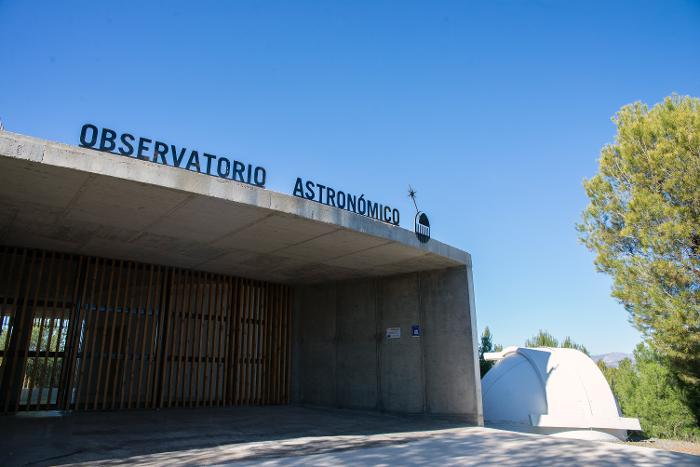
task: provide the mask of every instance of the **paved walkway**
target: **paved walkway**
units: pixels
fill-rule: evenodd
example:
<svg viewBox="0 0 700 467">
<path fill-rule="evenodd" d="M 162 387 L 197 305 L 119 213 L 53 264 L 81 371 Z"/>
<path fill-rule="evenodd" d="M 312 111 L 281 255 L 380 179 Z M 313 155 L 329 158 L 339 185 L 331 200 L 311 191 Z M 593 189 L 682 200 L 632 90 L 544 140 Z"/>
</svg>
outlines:
<svg viewBox="0 0 700 467">
<path fill-rule="evenodd" d="M 561 439 L 537 435 L 528 435 L 486 428 L 470 427 L 452 421 L 387 415 L 365 412 L 284 407 L 254 407 L 222 409 L 180 409 L 153 411 L 82 413 L 51 417 L 0 416 L 0 465 L 154 465 L 222 465 L 232 463 L 272 465 L 420 465 L 588 465 L 700 465 L 700 457 L 626 445 Z"/>
</svg>

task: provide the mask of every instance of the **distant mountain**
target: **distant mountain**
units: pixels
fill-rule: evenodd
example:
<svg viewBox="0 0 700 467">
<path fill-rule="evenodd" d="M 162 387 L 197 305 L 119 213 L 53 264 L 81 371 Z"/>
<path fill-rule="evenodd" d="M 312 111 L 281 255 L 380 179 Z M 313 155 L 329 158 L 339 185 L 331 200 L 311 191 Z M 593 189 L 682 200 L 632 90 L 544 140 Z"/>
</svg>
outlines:
<svg viewBox="0 0 700 467">
<path fill-rule="evenodd" d="M 619 352 L 613 352 L 604 354 L 591 356 L 591 357 L 596 363 L 602 360 L 606 366 L 616 368 L 618 367 L 620 362 L 626 358 L 631 359 L 629 360 L 634 361 L 634 358 L 632 354 Z"/>
</svg>

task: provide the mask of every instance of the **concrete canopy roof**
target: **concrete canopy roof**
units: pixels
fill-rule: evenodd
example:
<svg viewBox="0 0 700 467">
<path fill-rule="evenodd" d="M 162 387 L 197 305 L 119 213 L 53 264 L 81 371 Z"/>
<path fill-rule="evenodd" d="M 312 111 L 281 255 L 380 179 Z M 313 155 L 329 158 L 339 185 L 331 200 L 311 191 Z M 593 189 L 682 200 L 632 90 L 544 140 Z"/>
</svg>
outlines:
<svg viewBox="0 0 700 467">
<path fill-rule="evenodd" d="M 397 274 L 471 264 L 467 253 L 434 240 L 422 245 L 412 232 L 334 207 L 240 183 L 134 159 L 0 131 L 0 243 L 168 265 L 284 283 L 309 283 Z"/>
</svg>

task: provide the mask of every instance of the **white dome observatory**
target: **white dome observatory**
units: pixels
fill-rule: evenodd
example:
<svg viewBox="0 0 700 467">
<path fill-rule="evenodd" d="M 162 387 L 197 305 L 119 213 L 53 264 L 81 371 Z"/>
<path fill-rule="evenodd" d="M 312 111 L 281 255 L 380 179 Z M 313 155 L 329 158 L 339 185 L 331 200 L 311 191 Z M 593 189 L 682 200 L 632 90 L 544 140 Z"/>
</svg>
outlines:
<svg viewBox="0 0 700 467">
<path fill-rule="evenodd" d="M 605 378 L 596 365 L 588 356 L 578 350 L 563 348 L 538 348 L 508 347 L 501 352 L 485 353 L 484 358 L 499 361 L 483 378 L 482 385 L 484 418 L 488 424 L 513 430 L 595 440 L 626 440 L 628 430 L 641 430 L 638 419 L 622 417 L 613 394 Z"/>
</svg>

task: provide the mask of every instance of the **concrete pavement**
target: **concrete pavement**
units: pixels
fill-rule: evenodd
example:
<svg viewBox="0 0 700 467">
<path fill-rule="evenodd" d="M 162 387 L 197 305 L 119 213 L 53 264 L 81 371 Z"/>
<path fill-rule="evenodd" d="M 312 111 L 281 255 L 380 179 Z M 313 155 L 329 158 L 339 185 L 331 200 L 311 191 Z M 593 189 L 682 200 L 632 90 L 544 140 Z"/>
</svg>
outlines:
<svg viewBox="0 0 700 467">
<path fill-rule="evenodd" d="M 234 463 L 272 465 L 521 465 L 700 465 L 700 457 L 626 445 L 562 439 L 468 426 L 456 421 L 418 416 L 398 416 L 368 412 L 290 407 L 215 408 L 93 413 L 75 413 L 67 416 L 41 417 L 16 416 L 0 418 L 0 465 L 224 465 Z"/>
</svg>

